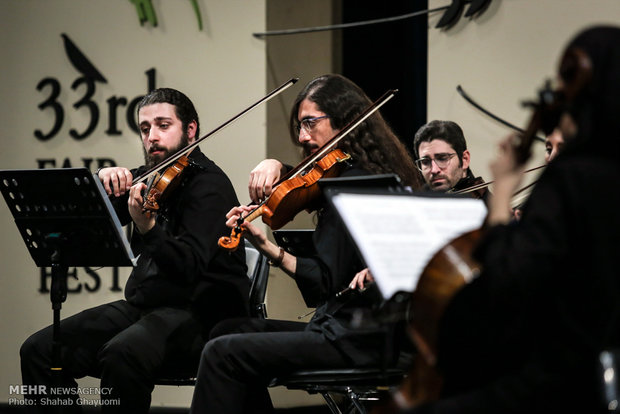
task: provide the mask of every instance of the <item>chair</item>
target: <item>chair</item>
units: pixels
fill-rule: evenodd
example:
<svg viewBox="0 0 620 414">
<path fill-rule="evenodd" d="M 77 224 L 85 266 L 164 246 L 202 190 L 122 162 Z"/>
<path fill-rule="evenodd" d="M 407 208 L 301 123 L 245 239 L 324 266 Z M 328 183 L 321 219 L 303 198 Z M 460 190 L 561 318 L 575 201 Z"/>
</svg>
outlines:
<svg viewBox="0 0 620 414">
<path fill-rule="evenodd" d="M 266 257 L 259 253 L 248 241 L 244 239 L 245 243 L 246 262 L 248 269 L 247 275 L 251 281 L 250 293 L 249 294 L 250 316 L 262 318 L 266 318 L 267 316 L 265 301 L 266 291 L 269 274 L 269 265 Z M 160 385 L 193 386 L 196 382 L 195 376 L 167 376 L 155 378 L 154 385 Z"/>
<path fill-rule="evenodd" d="M 620 349 L 609 349 L 601 352 L 599 356 L 599 363 L 598 368 L 601 399 L 602 407 L 601 412 L 620 412 L 620 381 L 617 379 L 620 372 Z"/>
<path fill-rule="evenodd" d="M 370 400 L 377 400 L 380 393 L 384 392 L 401 384 L 406 373 L 405 369 L 395 368 L 375 368 L 345 369 L 320 369 L 300 370 L 283 377 L 275 378 L 270 382 L 269 387 L 282 386 L 292 390 L 303 390 L 310 394 L 320 393 L 332 413 L 337 414 L 343 413 L 334 396 L 341 396 L 343 401 L 339 404 L 344 408 L 344 413 L 367 413 L 361 401 Z M 274 231 L 274 236 L 280 246 L 284 247 L 289 253 L 296 255 L 302 255 L 312 249 L 312 230 L 286 230 Z M 398 306 L 396 303 L 391 306 Z"/>
<path fill-rule="evenodd" d="M 250 312 L 250 316 L 262 318 L 267 318 L 267 314 L 265 300 L 267 286 L 269 274 L 269 264 L 267 258 L 260 253 L 245 239 L 245 243 L 246 263 L 248 267 L 248 276 L 251 280 L 251 284 L 249 296 Z"/>
<path fill-rule="evenodd" d="M 399 368 L 382 369 L 378 368 L 360 368 L 358 369 L 308 370 L 301 370 L 281 378 L 275 378 L 271 381 L 270 386 L 283 386 L 292 390 L 303 390 L 310 394 L 320 393 L 324 399 L 331 412 L 335 414 L 350 413 L 357 413 L 364 414 L 368 412 L 361 401 L 378 400 L 380 394 L 401 384 L 406 372 Z M 334 397 L 336 395 L 341 396 L 343 401 L 339 404 L 343 406 L 344 412 Z"/>
<path fill-rule="evenodd" d="M 324 399 L 331 412 L 335 414 L 350 413 L 367 413 L 362 401 L 369 400 L 376 400 L 380 393 L 397 386 L 401 383 L 405 375 L 406 370 L 395 368 L 384 369 L 380 368 L 361 368 L 359 369 L 342 369 L 300 370 L 283 377 L 271 379 L 269 387 L 282 386 L 292 390 L 302 390 L 312 394 L 320 393 Z M 266 307 L 264 302 L 269 274 L 269 266 L 267 259 L 263 256 L 246 241 L 246 260 L 248 264 L 248 275 L 252 281 L 250 292 L 250 312 L 252 316 L 263 318 L 267 317 Z M 196 378 L 160 378 L 156 380 L 155 385 L 195 385 Z M 340 403 L 345 411 L 341 410 L 335 396 L 342 396 L 345 401 Z"/>
</svg>

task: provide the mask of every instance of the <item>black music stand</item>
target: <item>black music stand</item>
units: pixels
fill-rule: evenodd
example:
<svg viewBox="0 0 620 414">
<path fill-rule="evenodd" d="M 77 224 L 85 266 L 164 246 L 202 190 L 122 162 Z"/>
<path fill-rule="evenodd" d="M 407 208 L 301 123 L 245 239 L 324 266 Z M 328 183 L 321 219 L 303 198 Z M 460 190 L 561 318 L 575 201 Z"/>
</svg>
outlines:
<svg viewBox="0 0 620 414">
<path fill-rule="evenodd" d="M 12 170 L 0 170 L 0 188 L 22 237 L 37 267 L 52 267 L 52 279 L 50 291 L 53 313 L 53 378 L 59 379 L 62 370 L 60 348 L 60 309 L 67 296 L 68 267 L 134 266 L 136 261 L 117 217 L 99 179 L 84 168 Z"/>
</svg>

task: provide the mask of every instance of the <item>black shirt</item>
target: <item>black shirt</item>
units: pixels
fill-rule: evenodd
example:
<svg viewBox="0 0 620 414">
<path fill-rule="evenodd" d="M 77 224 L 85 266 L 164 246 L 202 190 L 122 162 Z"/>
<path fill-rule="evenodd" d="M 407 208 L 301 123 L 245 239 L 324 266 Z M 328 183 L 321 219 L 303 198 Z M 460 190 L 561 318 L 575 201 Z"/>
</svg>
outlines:
<svg viewBox="0 0 620 414">
<path fill-rule="evenodd" d="M 162 204 L 154 227 L 144 235 L 135 230 L 132 235 L 131 244 L 135 254 L 140 254 L 137 266 L 131 273 L 125 289 L 125 296 L 128 302 L 138 307 L 149 308 L 163 306 L 199 307 L 208 290 L 216 290 L 239 302 L 247 304 L 249 281 L 246 274 L 245 253 L 243 247 L 230 254 L 217 246 L 218 237 L 230 234 L 225 222 L 225 214 L 233 207 L 239 204 L 231 182 L 223 171 L 197 148 L 189 156 L 195 165 L 186 168 L 182 176 L 182 182 Z M 127 211 L 127 196 L 114 200 L 115 207 L 123 225 L 132 220 Z M 145 171 L 145 166 L 131 171 L 135 178 Z"/>
<path fill-rule="evenodd" d="M 483 265 L 482 275 L 459 292 L 446 311 L 441 330 L 439 358 L 445 381 L 443 400 L 413 409 L 413 413 L 506 413 L 595 412 L 599 408 L 597 367 L 599 354 L 604 348 L 620 347 L 620 270 L 617 265 L 617 255 L 620 250 L 620 195 L 612 186 L 620 180 L 620 162 L 610 156 L 563 154 L 547 167 L 525 206 L 520 223 L 489 228 L 476 254 Z"/>
<path fill-rule="evenodd" d="M 311 257 L 297 257 L 296 271 L 294 278 L 307 305 L 318 308 L 306 329 L 319 331 L 357 365 L 377 365 L 386 358 L 392 359 L 395 355 L 385 355 L 387 334 L 391 334 L 393 327 L 372 319 L 372 309 L 380 303 L 380 295 L 374 285 L 361 294 L 355 292 L 337 299 L 336 294 L 347 287 L 357 273 L 366 267 L 359 256 L 355 246 L 337 212 L 325 202 L 318 214 L 318 222 L 313 237 L 316 255 Z M 346 177 L 368 175 L 368 172 L 352 165 L 339 176 Z M 354 320 L 361 320 L 356 324 Z"/>
</svg>

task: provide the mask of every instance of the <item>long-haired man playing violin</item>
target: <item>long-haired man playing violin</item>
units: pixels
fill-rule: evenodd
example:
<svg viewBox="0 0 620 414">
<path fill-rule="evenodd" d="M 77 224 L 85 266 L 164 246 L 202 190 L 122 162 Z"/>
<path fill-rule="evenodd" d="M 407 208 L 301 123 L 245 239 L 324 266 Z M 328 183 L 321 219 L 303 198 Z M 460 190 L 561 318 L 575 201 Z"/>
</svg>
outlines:
<svg viewBox="0 0 620 414">
<path fill-rule="evenodd" d="M 189 156 L 190 162 L 177 179 L 181 182 L 165 199 L 161 198 L 157 212 L 144 211 L 143 204 L 144 183 L 131 185 L 134 178 L 196 140 L 199 132 L 198 114 L 189 98 L 177 90 L 165 88 L 152 91 L 138 104 L 138 119 L 146 165 L 132 170 L 120 167 L 104 168 L 97 173 L 109 195 L 122 224 L 133 222 L 132 249 L 140 257 L 125 286 L 125 299 L 88 309 L 60 322 L 62 346 L 62 376 L 60 384 L 54 384 L 50 370 L 52 359 L 52 327 L 39 331 L 26 340 L 21 349 L 22 376 L 25 385 L 52 385 L 67 388 L 64 399 L 76 388 L 75 379 L 88 375 L 101 377 L 101 388 L 110 391 L 102 394 L 103 412 L 148 413 L 154 379 L 159 375 L 194 374 L 202 347 L 212 326 L 225 317 L 246 315 L 249 286 L 243 248 L 231 255 L 218 249 L 216 241 L 228 231 L 224 223 L 226 211 L 239 203 L 226 174 L 196 147 Z M 34 411 L 47 412 L 41 401 L 35 400 Z M 75 401 L 71 406 L 61 407 L 66 411 L 80 410 Z"/>
<path fill-rule="evenodd" d="M 394 355 L 384 355 L 388 326 L 351 326 L 354 320 L 376 303 L 375 297 L 366 294 L 337 298 L 336 293 L 344 289 L 363 265 L 334 210 L 323 203 L 318 208 L 318 219 L 313 238 L 316 255 L 309 257 L 295 257 L 269 241 L 264 233 L 250 222 L 245 222 L 246 236 L 258 250 L 295 280 L 307 305 L 318 308 L 309 323 L 258 319 L 232 320 L 218 325 L 203 352 L 192 404 L 191 413 L 259 413 L 272 411 L 272 407 L 266 387 L 272 378 L 303 368 L 338 368 L 377 365 L 384 361 L 391 363 Z M 301 146 L 306 154 L 312 154 L 372 103 L 365 93 L 351 81 L 339 75 L 325 75 L 313 80 L 300 92 L 291 110 L 290 129 L 293 142 Z M 352 158 L 341 176 L 356 176 L 377 173 L 396 173 L 406 185 L 419 187 L 418 176 L 405 148 L 377 112 L 360 125 L 337 146 Z M 277 160 L 265 160 L 253 171 L 250 180 L 250 193 L 253 200 L 257 201 L 271 194 L 271 186 L 279 179 L 284 167 Z M 240 214 L 246 215 L 249 207 L 233 208 L 228 214 L 228 225 L 234 228 Z"/>
</svg>

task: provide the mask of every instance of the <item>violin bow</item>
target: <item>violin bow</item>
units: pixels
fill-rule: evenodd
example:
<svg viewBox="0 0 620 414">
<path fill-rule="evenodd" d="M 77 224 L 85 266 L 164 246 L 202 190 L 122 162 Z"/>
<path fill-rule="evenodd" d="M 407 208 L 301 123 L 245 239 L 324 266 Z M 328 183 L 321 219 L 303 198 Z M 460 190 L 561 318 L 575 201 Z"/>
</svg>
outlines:
<svg viewBox="0 0 620 414">
<path fill-rule="evenodd" d="M 321 158 L 333 148 L 347 135 L 359 125 L 378 110 L 398 93 L 398 89 L 393 89 L 386 92 L 349 123 L 328 141 L 317 151 L 304 159 L 294 168 L 282 177 L 279 181 L 274 184 L 274 187 L 287 180 L 296 176 L 302 172 L 316 161 Z"/>
<path fill-rule="evenodd" d="M 533 186 L 539 181 L 537 180 L 532 181 L 532 182 L 518 190 L 513 193 L 512 197 L 515 197 Z"/>
<path fill-rule="evenodd" d="M 292 78 L 287 81 L 273 90 L 262 98 L 249 106 L 202 137 L 185 147 L 181 149 L 150 169 L 140 176 L 133 180 L 132 186 L 145 180 L 164 166 L 180 158 L 184 155 L 188 154 L 203 141 L 231 124 L 260 105 L 270 100 L 284 91 L 297 82 L 300 78 Z"/>
<path fill-rule="evenodd" d="M 452 192 L 452 194 L 466 194 L 489 186 L 494 183 L 494 181 L 490 181 L 471 186 L 463 189 Z M 521 174 L 524 174 L 535 171 L 542 168 L 546 167 L 546 164 L 526 170 Z M 531 186 L 537 182 L 535 181 L 529 184 L 516 192 L 513 195 L 514 197 Z"/>
<path fill-rule="evenodd" d="M 486 115 L 498 122 L 522 134 L 526 132 L 522 129 L 492 113 L 483 107 L 470 97 L 464 90 L 461 85 L 457 85 L 457 90 L 462 97 L 469 103 L 477 109 Z M 546 139 L 535 135 L 534 139 L 544 143 Z"/>
<path fill-rule="evenodd" d="M 385 93 L 351 121 L 322 146 L 319 150 L 305 158 L 294 168 L 285 175 L 273 185 L 274 189 L 285 181 L 295 177 L 302 172 L 309 166 L 325 155 L 328 152 L 342 139 L 360 124 L 374 113 L 392 98 L 399 90 L 389 90 Z M 263 200 L 253 209 L 247 213 L 245 217 L 241 213 L 236 222 L 236 226 L 232 229 L 231 236 L 220 238 L 219 245 L 228 249 L 227 245 L 233 245 L 233 241 L 237 239 L 243 234 L 244 230 L 242 226 L 245 220 L 251 217 L 251 221 L 260 215 L 255 214 L 268 202 L 269 196 Z M 252 206 L 252 201 L 247 205 Z"/>
<path fill-rule="evenodd" d="M 398 89 L 393 89 L 387 91 L 379 98 L 365 109 L 365 110 L 352 120 L 342 129 L 331 138 L 315 153 L 308 156 L 295 167 L 277 181 L 272 187 L 272 191 L 283 182 L 296 176 L 301 173 L 307 168 L 331 150 L 341 140 L 360 124 L 373 114 L 398 93 Z M 243 222 L 248 216 L 252 214 L 267 202 L 268 197 L 257 205 L 258 206 L 251 211 L 244 217 L 241 213 L 237 222 L 239 228 Z M 252 205 L 252 200 L 248 205 Z"/>
</svg>

